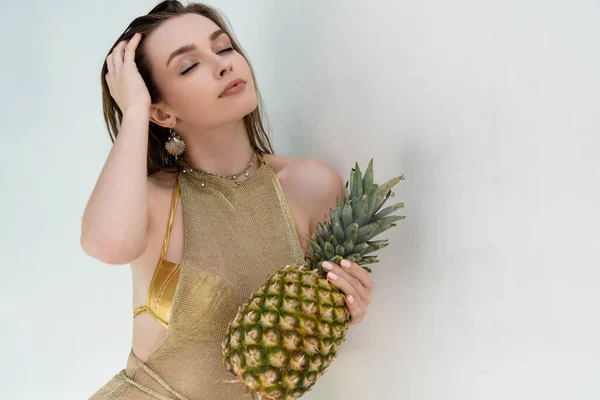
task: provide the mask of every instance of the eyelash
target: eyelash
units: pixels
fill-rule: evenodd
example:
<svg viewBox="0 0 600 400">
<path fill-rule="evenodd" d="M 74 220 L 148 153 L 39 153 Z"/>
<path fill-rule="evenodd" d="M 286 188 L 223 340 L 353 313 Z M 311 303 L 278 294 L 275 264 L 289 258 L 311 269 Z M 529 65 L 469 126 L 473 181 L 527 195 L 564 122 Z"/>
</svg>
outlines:
<svg viewBox="0 0 600 400">
<path fill-rule="evenodd" d="M 180 75 L 184 75 L 186 74 L 195 67 L 198 63 L 196 63 L 194 64 L 182 72 Z M 228 48 L 223 50 L 218 53 L 219 54 L 226 52 L 230 52 L 234 50 L 233 48 Z"/>
</svg>

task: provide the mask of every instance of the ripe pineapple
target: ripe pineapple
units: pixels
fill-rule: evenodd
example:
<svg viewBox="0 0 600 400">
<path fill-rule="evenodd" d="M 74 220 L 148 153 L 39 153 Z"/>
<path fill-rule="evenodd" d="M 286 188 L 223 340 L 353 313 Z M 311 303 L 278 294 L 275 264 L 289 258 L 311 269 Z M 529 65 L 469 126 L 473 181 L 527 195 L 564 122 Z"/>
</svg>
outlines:
<svg viewBox="0 0 600 400">
<path fill-rule="evenodd" d="M 326 272 L 322 268 L 322 262 L 328 260 L 338 264 L 343 259 L 353 260 L 371 273 L 365 265 L 379 262 L 376 256 L 370 254 L 389 245 L 387 240 L 369 240 L 396 225 L 395 222 L 406 217 L 391 214 L 404 206 L 401 202 L 378 211 L 393 194 L 391 190 L 404 176 L 393 178 L 381 186 L 373 183 L 373 162 L 372 158 L 363 177 L 358 164 L 353 168 L 342 199 L 337 199 L 336 210 L 330 210 L 329 218 L 319 225 L 315 238 L 308 238 L 310 246 L 304 265 L 288 265 L 267 278 L 266 282 L 251 296 L 250 300 L 241 306 L 235 319 L 229 326 L 222 344 L 222 359 L 227 369 L 245 383 L 248 392 L 256 393 L 259 399 L 280 400 L 297 399 L 310 389 L 337 355 L 339 347 L 344 340 L 350 321 L 350 313 L 345 304 L 343 293 L 326 279 Z"/>
</svg>

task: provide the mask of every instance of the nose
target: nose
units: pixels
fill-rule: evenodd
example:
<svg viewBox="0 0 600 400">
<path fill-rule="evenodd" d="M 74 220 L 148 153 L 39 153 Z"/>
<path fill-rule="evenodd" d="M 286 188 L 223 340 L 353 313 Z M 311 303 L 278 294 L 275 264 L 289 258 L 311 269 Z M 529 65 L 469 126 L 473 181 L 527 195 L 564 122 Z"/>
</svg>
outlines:
<svg viewBox="0 0 600 400">
<path fill-rule="evenodd" d="M 227 71 L 228 72 L 231 72 L 233 67 L 231 60 L 225 57 L 220 57 L 216 71 L 217 71 L 217 77 L 221 77 L 225 75 Z"/>
</svg>

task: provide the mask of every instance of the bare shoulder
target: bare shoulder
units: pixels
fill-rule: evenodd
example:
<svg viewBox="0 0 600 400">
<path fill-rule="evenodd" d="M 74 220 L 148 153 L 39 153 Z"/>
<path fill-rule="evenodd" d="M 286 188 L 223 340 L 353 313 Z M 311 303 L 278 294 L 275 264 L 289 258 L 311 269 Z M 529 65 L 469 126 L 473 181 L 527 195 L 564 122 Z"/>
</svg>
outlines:
<svg viewBox="0 0 600 400">
<path fill-rule="evenodd" d="M 147 178 L 148 184 L 150 190 L 163 191 L 169 191 L 173 189 L 179 173 L 169 173 L 160 171 L 155 173 Z"/>
<path fill-rule="evenodd" d="M 146 233 L 148 243 L 145 251 L 140 257 L 131 263 L 132 268 L 144 274 L 150 274 L 153 270 L 161 251 L 171 209 L 171 205 L 174 187 L 177 180 L 178 173 L 173 173 L 157 172 L 147 178 L 148 223 Z"/>
<path fill-rule="evenodd" d="M 318 191 L 333 192 L 337 194 L 341 192 L 342 180 L 338 172 L 330 166 L 317 160 L 286 156 L 266 154 L 265 157 L 271 167 L 277 175 L 278 179 L 283 183 L 293 182 L 298 189 L 307 190 L 313 195 Z"/>
<path fill-rule="evenodd" d="M 316 160 L 285 156 L 271 155 L 264 155 L 267 161 L 277 176 L 287 196 L 292 198 L 309 218 L 310 222 L 310 231 L 313 232 L 317 221 L 322 221 L 329 210 L 335 208 L 336 200 L 343 192 L 343 182 L 338 172 L 332 167 L 322 162 Z"/>
<path fill-rule="evenodd" d="M 170 206 L 176 181 L 177 181 L 178 173 L 157 172 L 147 178 L 148 207 L 149 215 L 149 230 L 153 229 L 156 227 L 162 231 L 164 223 L 165 215 L 168 219 L 168 215 L 170 211 Z"/>
<path fill-rule="evenodd" d="M 168 173 L 160 171 L 152 175 L 147 178 L 147 183 L 148 203 L 150 215 L 149 216 L 151 220 L 156 209 L 160 213 L 165 209 L 165 205 L 170 203 L 172 196 L 174 187 L 179 173 Z"/>
</svg>

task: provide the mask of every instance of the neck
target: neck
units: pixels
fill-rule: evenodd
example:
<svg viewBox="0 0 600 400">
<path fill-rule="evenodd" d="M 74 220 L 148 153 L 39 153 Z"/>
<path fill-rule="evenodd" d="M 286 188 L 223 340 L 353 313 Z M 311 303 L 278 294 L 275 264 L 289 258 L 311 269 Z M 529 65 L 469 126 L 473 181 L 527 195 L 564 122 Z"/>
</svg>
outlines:
<svg viewBox="0 0 600 400">
<path fill-rule="evenodd" d="M 185 161 L 193 168 L 225 176 L 232 175 L 239 172 L 245 168 L 254 150 L 252 149 L 245 125 L 243 119 L 230 124 L 221 126 L 210 131 L 194 132 L 185 131 L 179 133 L 186 144 L 186 149 L 184 155 Z M 254 162 L 252 166 L 247 172 L 250 173 L 257 169 L 257 162 Z"/>
</svg>

